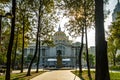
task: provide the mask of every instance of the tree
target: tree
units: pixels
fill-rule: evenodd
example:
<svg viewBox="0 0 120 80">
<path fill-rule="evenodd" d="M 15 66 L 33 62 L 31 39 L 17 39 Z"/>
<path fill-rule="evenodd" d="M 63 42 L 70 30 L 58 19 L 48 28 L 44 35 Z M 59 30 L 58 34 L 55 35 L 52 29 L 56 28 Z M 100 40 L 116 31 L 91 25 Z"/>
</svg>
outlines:
<svg viewBox="0 0 120 80">
<path fill-rule="evenodd" d="M 89 10 L 87 14 L 87 9 L 89 9 L 89 3 L 88 5 L 86 0 L 84 3 L 84 21 L 85 25 L 84 23 L 85 30 L 85 34 L 86 46 L 85 45 L 86 49 L 86 58 L 88 70 L 88 75 L 90 80 L 92 79 L 90 71 L 90 67 L 89 60 L 88 48 L 88 44 L 87 31 L 87 26 L 88 28 L 92 22 L 93 18 L 89 17 L 91 15 L 88 14 L 89 12 Z M 90 14 L 93 15 L 95 14 Z M 89 23 L 90 21 L 91 23 Z M 92 4 L 92 6 L 93 6 L 93 5 Z M 90 19 L 87 19 L 88 18 Z"/>
<path fill-rule="evenodd" d="M 81 78 L 82 74 L 82 56 L 83 46 L 84 48 L 83 44 L 84 32 L 84 27 L 82 27 L 82 35 L 81 42 L 81 46 L 79 54 L 79 59 L 78 57 L 79 63 L 79 75 Z"/>
<path fill-rule="evenodd" d="M 113 63 L 114 67 L 116 64 L 116 58 L 117 50 L 120 49 L 120 44 L 119 46 L 120 42 L 120 38 L 119 40 L 120 32 L 120 26 L 119 28 L 120 24 L 120 14 L 119 12 L 116 19 L 113 23 L 112 21 L 112 26 L 111 24 L 109 28 L 108 41 L 108 46 L 109 44 L 108 49 L 108 53 L 110 54 L 108 54 L 113 60 L 112 59 Z"/>
<path fill-rule="evenodd" d="M 10 1 L 11 0 L 0 0 L 0 3 L 6 3 Z"/>
<path fill-rule="evenodd" d="M 17 53 L 16 52 L 16 57 L 15 62 L 14 69 L 19 69 L 20 71 L 21 68 L 21 64 L 20 66 L 21 60 L 21 54 Z"/>
<path fill-rule="evenodd" d="M 103 4 L 103 0 L 95 0 L 95 30 L 96 34 L 95 32 L 96 45 L 95 43 L 96 47 L 95 46 L 96 50 L 96 69 L 95 80 L 110 80 L 108 68 L 108 64 L 107 53 L 107 42 L 105 41 L 104 26 L 104 17 Z"/>
<path fill-rule="evenodd" d="M 8 41 L 9 38 L 7 38 L 7 40 L 6 40 L 6 36 L 5 37 L 4 30 L 6 27 L 5 26 L 10 27 L 10 25 L 8 25 L 9 23 L 8 23 L 8 20 L 2 17 L 1 15 L 4 15 L 6 13 L 4 10 L 1 9 L 0 13 L 1 21 L 0 21 L 1 22 L 0 25 L 2 26 L 0 27 L 0 55 L 1 57 L 0 57 L 0 63 L 1 65 L 5 65 L 6 62 L 6 53 L 7 53 Z M 7 36 L 10 36 L 9 34 L 6 34 Z M 10 28 L 8 28 L 10 30 Z M 1 4 L 1 3 L 0 3 Z M 1 6 L 0 7 L 1 7 Z M 2 7 L 3 8 L 3 7 Z M 5 42 L 6 41 L 6 42 Z"/>
<path fill-rule="evenodd" d="M 30 62 L 34 55 L 31 53 L 27 55 L 26 59 L 26 63 L 30 63 Z M 38 61 L 37 60 L 37 58 L 36 58 L 34 62 Z"/>
<path fill-rule="evenodd" d="M 1 59 L 1 63 L 0 64 L 5 64 L 6 62 L 6 56 L 8 45 L 9 40 L 8 36 L 10 36 L 8 33 L 7 39 L 5 44 L 4 42 L 6 41 L 4 41 L 6 37 L 4 34 L 4 32 L 7 26 L 10 31 L 10 21 L 7 20 L 10 20 L 12 18 L 9 19 L 10 13 L 6 12 L 7 11 L 3 8 L 7 7 L 5 6 L 9 4 L 9 2 L 5 1 L 0 1 L 0 56 L 2 56 Z M 8 14 L 9 14 L 9 15 L 5 15 Z"/>
<path fill-rule="evenodd" d="M 13 43 L 14 39 L 14 35 L 15 23 L 15 19 L 16 5 L 16 0 L 12 0 L 12 14 L 13 16 L 11 24 L 11 33 L 10 37 L 9 44 L 7 52 L 7 61 L 6 65 L 7 65 L 6 71 L 6 75 L 5 80 L 10 80 L 10 73 L 11 59 L 11 55 Z"/>
<path fill-rule="evenodd" d="M 116 61 L 119 66 L 120 63 L 120 54 L 118 54 L 116 58 Z"/>
<path fill-rule="evenodd" d="M 18 42 L 18 34 L 19 28 L 17 28 L 16 33 L 16 37 L 15 41 L 16 39 L 15 43 L 15 47 L 14 45 L 15 50 L 14 51 L 14 55 L 12 61 L 12 68 L 14 71 L 15 65 L 16 58 L 17 52 L 17 48 L 18 44 L 17 46 Z"/>
<path fill-rule="evenodd" d="M 95 67 L 95 56 L 93 54 L 89 54 L 89 59 L 90 67 Z"/>
<path fill-rule="evenodd" d="M 80 72 L 78 73 L 82 73 L 81 57 L 82 56 L 83 42 L 84 35 L 85 33 L 86 43 L 86 53 L 88 58 L 88 53 L 87 38 L 87 29 L 89 26 L 90 28 L 94 21 L 94 1 L 92 0 L 83 0 L 85 1 L 81 0 L 76 0 L 69 2 L 71 1 L 64 0 L 65 4 L 66 4 L 65 7 L 66 7 L 68 11 L 68 15 L 70 16 L 70 20 L 68 24 L 67 29 L 69 31 L 70 35 L 77 37 L 77 36 L 81 36 L 81 46 L 79 54 L 79 64 Z M 89 61 L 87 57 L 87 59 L 88 75 L 91 80 L 91 78 L 89 65 Z"/>
<path fill-rule="evenodd" d="M 112 43 L 114 43 L 114 40 L 112 36 L 110 37 L 109 35 L 108 40 L 108 54 L 110 61 L 111 59 L 113 60 L 109 62 L 113 62 L 113 65 L 116 66 L 116 54 L 118 49 L 117 46 L 116 46 Z"/>
<path fill-rule="evenodd" d="M 31 61 L 28 69 L 27 76 L 30 76 L 31 68 L 31 67 L 36 56 L 38 52 L 38 39 L 40 35 L 40 40 L 45 40 L 50 39 L 51 34 L 53 30 L 53 27 L 55 26 L 51 25 L 52 23 L 51 24 L 52 19 L 48 19 L 51 18 L 51 15 L 48 14 L 52 12 L 52 9 L 54 5 L 54 1 L 53 0 L 49 1 L 45 0 L 40 0 L 39 3 L 40 4 L 36 6 L 40 6 L 36 9 L 38 10 L 38 15 L 37 12 L 35 12 L 38 19 L 37 31 L 36 34 L 37 32 L 36 37 L 36 46 L 34 55 Z M 37 1 L 36 3 L 38 3 Z"/>
<path fill-rule="evenodd" d="M 19 28 L 19 33 L 21 34 L 20 37 L 22 39 L 19 39 L 19 42 L 21 42 L 22 46 L 20 46 L 20 49 L 22 47 L 22 53 L 21 57 L 22 55 L 21 59 L 22 57 L 21 62 L 21 74 L 23 72 L 24 60 L 24 53 L 25 55 L 24 50 L 25 46 L 26 47 L 30 40 L 32 41 L 32 39 L 29 38 L 33 35 L 30 34 L 33 34 L 32 27 L 33 29 L 33 25 L 32 22 L 34 22 L 30 20 L 32 20 L 33 13 L 32 15 L 31 11 L 28 6 L 29 6 L 28 2 L 30 1 L 28 0 L 24 1 L 17 1 L 18 5 L 17 8 L 17 10 L 16 14 L 17 12 L 16 19 L 17 24 L 16 22 L 17 25 L 16 28 Z"/>
<path fill-rule="evenodd" d="M 87 55 L 90 56 L 89 57 L 89 61 L 90 67 L 94 67 L 95 65 L 95 56 L 92 54 Z M 83 59 L 86 60 L 87 58 L 87 56 L 86 55 L 88 54 L 84 53 L 83 54 Z"/>
<path fill-rule="evenodd" d="M 31 61 L 28 69 L 27 76 L 30 76 L 30 73 L 31 67 L 36 56 L 38 51 L 38 47 L 39 39 L 40 29 L 41 25 L 40 27 L 41 19 L 41 14 L 40 16 L 43 5 L 42 1 L 40 0 L 40 1 L 39 5 L 40 4 L 39 8 L 38 19 L 38 23 L 37 27 L 38 25 L 37 31 L 36 40 L 36 44 L 35 53 Z M 35 72 L 38 72 L 38 67 L 39 63 L 37 63 L 37 71 Z M 40 48 L 39 47 L 39 49 L 40 49 Z M 40 56 L 40 55 L 39 54 L 39 56 Z M 38 60 L 39 60 L 39 59 L 38 58 Z"/>
<path fill-rule="evenodd" d="M 85 26 L 85 33 L 86 43 L 86 47 L 85 45 L 86 49 L 86 55 L 87 59 L 86 57 L 88 71 L 88 75 L 90 80 L 92 80 L 91 74 L 90 71 L 90 65 L 89 58 L 88 49 L 88 45 L 87 32 L 87 28 Z"/>
<path fill-rule="evenodd" d="M 39 49 L 38 54 L 37 58 L 38 56 L 37 63 L 37 69 L 36 71 L 38 74 L 39 68 L 40 56 L 41 53 L 40 50 L 41 52 L 40 47 L 41 47 L 40 42 L 40 35 L 39 33 L 38 44 L 39 47 L 37 48 Z"/>
</svg>

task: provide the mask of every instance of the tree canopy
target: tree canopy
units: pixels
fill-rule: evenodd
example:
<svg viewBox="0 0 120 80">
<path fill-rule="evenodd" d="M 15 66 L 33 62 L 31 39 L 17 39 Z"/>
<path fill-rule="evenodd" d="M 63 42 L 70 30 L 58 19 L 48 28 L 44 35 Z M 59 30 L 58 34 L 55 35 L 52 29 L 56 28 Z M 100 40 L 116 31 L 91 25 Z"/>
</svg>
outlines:
<svg viewBox="0 0 120 80">
<path fill-rule="evenodd" d="M 120 49 L 120 44 L 119 46 L 120 42 L 120 13 L 118 13 L 118 15 L 115 21 L 113 22 L 112 23 L 109 27 L 108 41 L 108 51 L 109 59 L 111 60 L 112 58 L 113 65 L 116 65 L 116 60 L 117 50 Z"/>
</svg>

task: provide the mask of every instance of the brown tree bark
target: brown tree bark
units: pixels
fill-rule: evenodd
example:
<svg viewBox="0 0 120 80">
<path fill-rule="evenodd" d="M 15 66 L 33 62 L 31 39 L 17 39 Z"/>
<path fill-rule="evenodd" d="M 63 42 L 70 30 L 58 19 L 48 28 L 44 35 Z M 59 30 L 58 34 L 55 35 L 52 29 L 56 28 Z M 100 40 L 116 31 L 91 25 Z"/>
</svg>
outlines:
<svg viewBox="0 0 120 80">
<path fill-rule="evenodd" d="M 110 80 L 108 66 L 107 51 L 107 42 L 105 40 L 104 25 L 104 17 L 103 4 L 103 0 L 95 0 L 95 33 L 96 45 L 95 43 L 96 47 L 96 69 L 95 80 Z"/>
<path fill-rule="evenodd" d="M 9 43 L 7 53 L 7 60 L 6 67 L 7 65 L 6 72 L 5 80 L 10 80 L 10 75 L 11 61 L 11 56 L 13 44 L 14 39 L 14 35 L 15 23 L 15 19 L 16 5 L 16 0 L 12 0 L 12 14 L 13 16 L 11 24 L 11 31 Z"/>
<path fill-rule="evenodd" d="M 18 38 L 18 34 L 19 28 L 17 28 L 17 33 L 16 34 L 17 36 L 15 44 L 15 48 L 14 55 L 12 63 L 12 68 L 14 71 L 16 59 L 17 52 L 16 54 L 17 50 Z"/>
<path fill-rule="evenodd" d="M 22 23 L 23 27 L 23 28 L 22 32 L 23 30 L 22 37 L 22 53 L 21 66 L 21 73 L 23 73 L 23 68 L 24 64 L 23 66 L 24 62 L 24 34 L 25 26 L 24 15 L 26 14 L 23 14 L 23 25 Z"/>
<path fill-rule="evenodd" d="M 86 11 L 87 13 L 86 9 L 87 5 L 86 7 L 86 0 L 84 0 L 84 21 L 85 33 L 85 38 L 86 42 L 85 40 L 86 44 L 86 47 L 85 45 L 86 49 L 86 59 L 88 71 L 88 74 L 89 80 L 93 80 L 92 79 L 90 71 L 90 66 L 89 61 L 88 48 L 88 44 L 87 31 L 87 22 L 86 21 L 87 17 L 85 16 L 87 16 Z"/>
<path fill-rule="evenodd" d="M 116 66 L 116 58 L 117 48 L 115 48 L 115 50 L 113 54 L 113 66 Z"/>
<path fill-rule="evenodd" d="M 40 46 L 40 37 L 41 31 L 39 30 L 41 30 L 40 26 L 41 20 L 41 16 L 39 15 L 38 20 L 38 24 L 39 32 L 38 37 L 39 49 L 38 47 L 39 51 L 38 49 L 38 54 L 37 67 L 36 71 L 38 74 L 39 68 L 40 56 L 41 51 L 40 53 L 41 50 L 40 49 L 41 44 Z M 39 9 L 39 13 L 40 15 L 41 10 L 41 6 Z"/>
<path fill-rule="evenodd" d="M 39 31 L 39 27 L 37 28 L 38 30 L 37 31 L 36 42 L 36 46 L 34 55 L 32 59 L 28 68 L 28 71 L 26 76 L 30 76 L 31 74 L 30 75 L 32 65 L 36 57 L 38 50 L 38 37 Z"/>
<path fill-rule="evenodd" d="M 86 59 L 87 63 L 88 73 L 89 80 L 93 80 L 92 79 L 90 71 L 90 65 L 89 61 L 88 48 L 88 44 L 87 31 L 87 27 L 85 27 L 85 33 L 86 43 L 86 47 L 85 45 L 86 49 Z"/>
<path fill-rule="evenodd" d="M 32 75 L 30 74 L 32 65 L 35 58 L 37 54 L 38 50 L 38 43 L 39 41 L 38 40 L 40 32 L 41 27 L 40 29 L 41 16 L 40 16 L 42 5 L 41 4 L 41 0 L 40 1 L 39 13 L 38 20 L 38 24 L 37 31 L 36 42 L 36 46 L 34 55 L 31 61 L 28 69 L 27 76 L 28 76 Z"/>
<path fill-rule="evenodd" d="M 41 54 L 40 50 L 41 52 L 40 47 L 40 35 L 39 37 L 39 41 L 38 39 L 39 46 L 38 50 L 39 48 L 38 53 L 38 55 L 37 66 L 36 72 L 38 73 L 39 69 L 39 65 L 40 59 L 40 52 Z"/>
<path fill-rule="evenodd" d="M 82 77 L 82 54 L 83 48 L 83 44 L 84 32 L 84 27 L 82 27 L 82 32 L 81 45 L 79 55 L 78 62 L 79 60 L 79 76 Z"/>
</svg>

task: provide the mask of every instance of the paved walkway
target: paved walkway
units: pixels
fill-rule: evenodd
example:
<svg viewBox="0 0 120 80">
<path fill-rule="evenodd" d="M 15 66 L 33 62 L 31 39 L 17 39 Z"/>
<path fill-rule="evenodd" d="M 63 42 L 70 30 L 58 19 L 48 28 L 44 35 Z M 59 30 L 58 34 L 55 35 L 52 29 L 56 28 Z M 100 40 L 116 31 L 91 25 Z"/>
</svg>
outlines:
<svg viewBox="0 0 120 80">
<path fill-rule="evenodd" d="M 30 80 L 82 80 L 76 76 L 72 73 L 71 74 L 70 70 L 53 70 L 46 72 Z"/>
</svg>

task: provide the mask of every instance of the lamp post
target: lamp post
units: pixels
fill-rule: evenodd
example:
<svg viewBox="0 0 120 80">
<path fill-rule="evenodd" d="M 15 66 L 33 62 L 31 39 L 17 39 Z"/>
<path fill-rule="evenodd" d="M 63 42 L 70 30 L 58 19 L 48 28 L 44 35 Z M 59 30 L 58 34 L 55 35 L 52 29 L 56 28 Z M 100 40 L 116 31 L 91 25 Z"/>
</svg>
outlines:
<svg viewBox="0 0 120 80">
<path fill-rule="evenodd" d="M 11 13 L 7 13 L 4 15 L 0 15 L 0 53 L 1 51 L 1 45 L 2 37 L 1 39 L 2 29 L 1 31 L 2 23 L 2 18 L 4 17 L 8 18 L 12 18 L 12 14 Z"/>
</svg>

